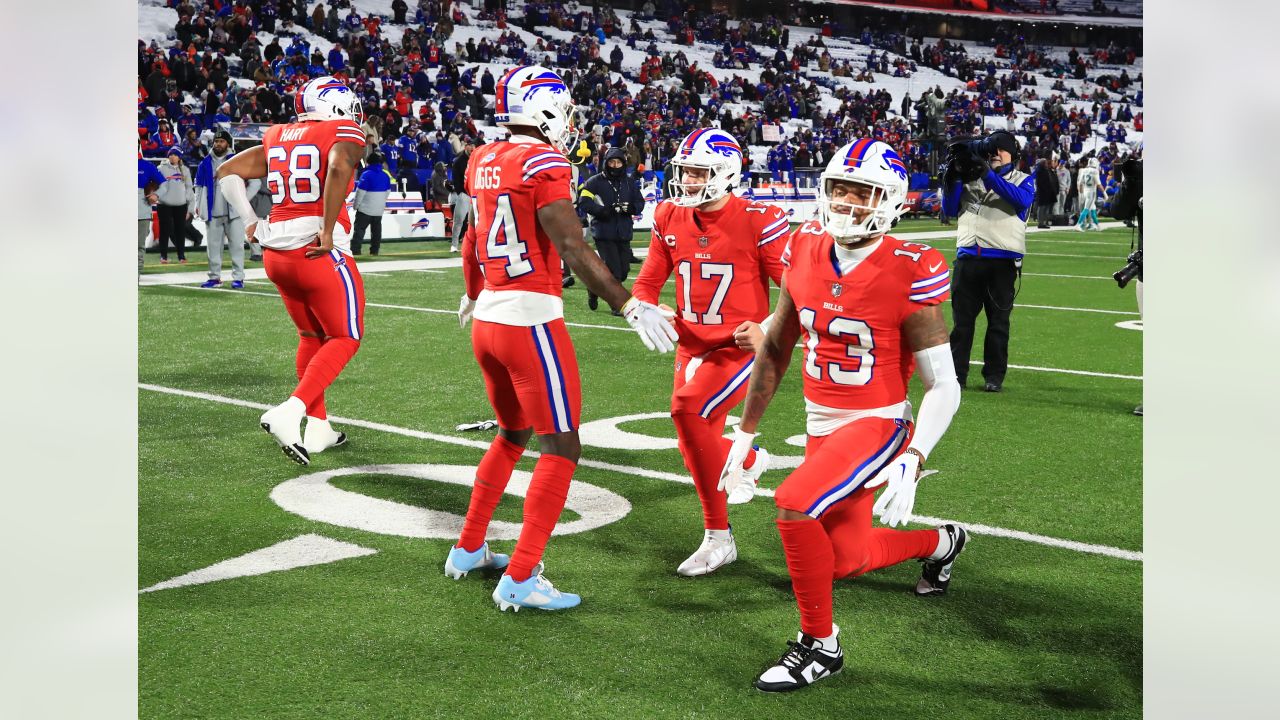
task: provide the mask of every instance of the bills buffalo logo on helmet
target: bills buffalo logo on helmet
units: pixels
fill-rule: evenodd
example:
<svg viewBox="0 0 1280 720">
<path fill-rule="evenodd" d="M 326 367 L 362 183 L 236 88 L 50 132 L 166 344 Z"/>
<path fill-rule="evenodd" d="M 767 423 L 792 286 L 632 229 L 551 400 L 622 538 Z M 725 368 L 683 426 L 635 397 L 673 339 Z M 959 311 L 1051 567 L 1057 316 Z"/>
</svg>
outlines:
<svg viewBox="0 0 1280 720">
<path fill-rule="evenodd" d="M 855 142 L 846 156 L 844 164 L 846 173 L 852 173 L 866 161 L 870 159 L 866 155 L 876 141 L 869 138 L 864 138 Z M 905 179 L 908 175 L 906 167 L 897 153 L 891 149 L 885 147 L 882 157 L 885 167 Z"/>
</svg>

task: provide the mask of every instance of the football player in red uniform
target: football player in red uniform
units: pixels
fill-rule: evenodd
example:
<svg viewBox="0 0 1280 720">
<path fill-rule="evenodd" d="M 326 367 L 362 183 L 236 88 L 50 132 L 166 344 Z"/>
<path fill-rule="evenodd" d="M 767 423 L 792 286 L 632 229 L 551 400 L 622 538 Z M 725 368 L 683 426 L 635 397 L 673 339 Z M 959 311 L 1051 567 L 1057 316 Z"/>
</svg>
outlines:
<svg viewBox="0 0 1280 720">
<path fill-rule="evenodd" d="M 267 275 L 276 286 L 300 335 L 295 364 L 299 382 L 288 400 L 261 415 L 260 426 L 270 433 L 288 457 L 306 466 L 312 454 L 346 442 L 346 434 L 335 431 L 328 421 L 323 393 L 358 350 L 364 331 L 364 292 L 362 278 L 350 250 L 351 222 L 345 202 L 354 185 L 354 172 L 367 143 L 360 125 L 363 115 L 358 98 L 341 80 L 325 76 L 308 81 L 295 95 L 297 122 L 272 126 L 264 133 L 262 145 L 236 155 L 217 170 L 219 188 L 241 217 L 246 218 L 246 236 L 265 247 L 264 262 Z M 266 222 L 258 220 L 246 196 L 245 179 L 266 177 L 274 205 Z M 304 415 L 307 420 L 305 436 L 300 430 Z"/>
<path fill-rule="evenodd" d="M 671 351 L 678 336 L 668 319 L 656 305 L 633 298 L 586 244 L 571 198 L 571 166 L 564 153 L 576 144 L 575 109 L 568 88 L 556 73 L 538 66 L 520 66 L 506 73 L 495 88 L 495 122 L 508 128 L 511 137 L 475 149 L 469 161 L 463 185 L 472 199 L 473 210 L 462 248 L 466 289 L 458 314 L 463 327 L 473 315 L 472 343 L 499 426 L 499 432 L 479 466 L 461 537 L 446 559 L 445 574 L 457 580 L 476 568 L 507 568 L 492 596 L 501 610 L 533 607 L 550 611 L 577 606 L 580 596 L 559 591 L 542 576 L 542 555 L 564 505 L 580 452 L 578 433 L 581 393 L 575 352 L 563 319 L 561 257 L 581 277 L 590 290 L 622 313 L 650 350 Z M 511 556 L 492 553 L 485 539 L 488 525 L 519 457 L 535 432 L 541 452 L 524 502 L 522 531 Z"/>
<path fill-rule="evenodd" d="M 636 298 L 655 303 L 672 272 L 677 273 L 675 325 L 682 339 L 676 356 L 671 412 L 684 462 L 692 477 L 703 509 L 704 537 L 700 547 L 676 569 L 684 576 L 706 575 L 737 559 L 737 547 L 729 525 L 726 502 L 741 503 L 751 500 L 758 477 L 768 468 L 768 452 L 754 447 L 746 458 L 744 478 L 730 497 L 716 486 L 731 442 L 723 436 L 726 416 L 745 396 L 757 345 L 763 336 L 761 325 L 770 314 L 769 280 L 780 283 L 783 270 L 781 256 L 789 226 L 786 213 L 781 208 L 747 200 L 734 194 L 741 173 L 742 151 L 735 138 L 720 129 L 702 128 L 685 137 L 673 159 L 672 198 L 656 207 L 650 250 L 632 290 Z"/>
<path fill-rule="evenodd" d="M 941 306 L 949 291 L 949 271 L 941 254 L 929 246 L 900 241 L 885 234 L 903 210 L 907 187 L 906 169 L 898 155 L 885 143 L 863 138 L 839 149 L 821 176 L 818 197 L 820 220 L 807 223 L 792 233 L 783 258 L 787 265 L 773 323 L 758 352 L 741 421 L 722 474 L 722 484 L 730 489 L 738 481 L 758 423 L 789 364 L 798 339 L 804 334 L 803 379 L 808 435 L 804 461 L 776 490 L 777 523 L 801 616 L 800 635 L 778 662 L 760 674 L 755 687 L 772 692 L 795 690 L 841 670 L 843 657 L 832 615 L 832 580 L 856 576 L 913 558 L 925 561 L 917 595 L 944 594 L 953 562 L 966 544 L 966 530 L 950 523 L 937 529 L 907 531 L 872 527 L 873 512 L 891 527 L 909 520 L 921 467 L 958 410 L 960 395 Z M 915 424 L 907 397 L 907 382 L 916 367 L 926 389 Z M 878 501 L 872 488 L 886 485 Z"/>
</svg>

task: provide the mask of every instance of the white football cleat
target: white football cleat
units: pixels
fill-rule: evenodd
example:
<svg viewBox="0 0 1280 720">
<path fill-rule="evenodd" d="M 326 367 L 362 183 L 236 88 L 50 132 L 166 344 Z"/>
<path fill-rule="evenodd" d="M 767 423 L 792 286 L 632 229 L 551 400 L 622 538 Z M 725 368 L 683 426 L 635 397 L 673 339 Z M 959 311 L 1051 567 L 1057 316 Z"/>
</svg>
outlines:
<svg viewBox="0 0 1280 720">
<path fill-rule="evenodd" d="M 703 541 L 699 548 L 677 568 L 677 574 L 690 577 L 710 574 L 719 568 L 737 560 L 736 542 L 730 530 L 705 530 Z"/>
<path fill-rule="evenodd" d="M 770 456 L 766 449 L 756 447 L 756 460 L 752 467 L 743 470 L 743 479 L 728 496 L 727 502 L 734 505 L 747 503 L 754 497 L 759 479 L 769 467 L 770 461 Z"/>
<path fill-rule="evenodd" d="M 291 459 L 301 465 L 309 465 L 309 452 L 303 445 L 300 431 L 302 419 L 305 415 L 305 404 L 297 398 L 292 396 L 286 401 L 264 413 L 260 418 L 260 427 L 272 436 L 285 454 Z"/>
<path fill-rule="evenodd" d="M 785 692 L 797 690 L 840 672 L 843 666 L 843 653 L 838 640 L 839 628 L 833 624 L 833 636 L 824 641 L 800 632 L 795 642 L 788 642 L 788 649 L 776 664 L 765 670 L 754 683 L 756 688 L 765 692 Z"/>
<path fill-rule="evenodd" d="M 320 453 L 327 449 L 345 444 L 347 440 L 345 433 L 335 431 L 328 420 L 315 418 L 307 416 L 303 438 L 303 447 L 311 454 Z"/>
</svg>

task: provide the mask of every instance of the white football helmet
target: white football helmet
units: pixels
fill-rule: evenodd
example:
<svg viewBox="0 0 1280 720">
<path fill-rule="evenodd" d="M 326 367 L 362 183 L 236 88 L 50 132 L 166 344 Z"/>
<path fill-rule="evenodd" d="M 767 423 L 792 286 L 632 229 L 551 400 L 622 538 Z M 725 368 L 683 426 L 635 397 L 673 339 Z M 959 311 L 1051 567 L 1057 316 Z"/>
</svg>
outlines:
<svg viewBox="0 0 1280 720">
<path fill-rule="evenodd" d="M 898 154 L 886 143 L 866 138 L 861 138 L 838 149 L 821 175 L 818 190 L 819 218 L 824 230 L 838 241 L 847 244 L 885 233 L 905 210 L 908 185 L 907 168 Z M 871 198 L 866 206 L 833 201 L 830 195 L 832 184 L 837 181 L 853 182 L 873 188 Z M 855 222 L 855 215 L 861 211 L 869 211 L 862 222 Z"/>
<path fill-rule="evenodd" d="M 357 95 L 342 81 L 330 76 L 321 76 L 308 81 L 295 95 L 295 110 L 299 121 L 349 119 L 361 124 L 364 119 L 362 107 Z"/>
<path fill-rule="evenodd" d="M 499 125 L 515 125 L 535 127 L 545 135 L 551 145 L 565 154 L 577 143 L 579 132 L 576 107 L 568 87 L 558 74 L 543 66 L 517 66 L 506 73 L 496 85 L 494 122 Z"/>
<path fill-rule="evenodd" d="M 1099 160 L 1095 157 L 1090 157 L 1087 162 L 1087 167 L 1095 169 L 1099 168 Z"/>
<path fill-rule="evenodd" d="M 680 144 L 672 160 L 671 201 L 680 207 L 696 207 L 719 199 L 733 192 L 740 180 L 743 158 L 741 147 L 732 135 L 722 130 L 702 127 L 688 135 Z M 690 167 L 708 170 L 707 180 L 696 192 L 690 193 L 685 186 L 684 169 Z"/>
</svg>

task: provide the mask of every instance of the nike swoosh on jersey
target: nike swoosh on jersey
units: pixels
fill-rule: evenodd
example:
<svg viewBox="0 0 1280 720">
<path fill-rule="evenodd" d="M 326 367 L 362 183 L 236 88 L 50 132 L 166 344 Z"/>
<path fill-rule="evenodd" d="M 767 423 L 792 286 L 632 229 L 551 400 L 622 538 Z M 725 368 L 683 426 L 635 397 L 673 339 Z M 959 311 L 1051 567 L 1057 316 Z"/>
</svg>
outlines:
<svg viewBox="0 0 1280 720">
<path fill-rule="evenodd" d="M 939 263 L 935 265 L 929 269 L 929 272 L 935 272 L 942 266 L 942 262 L 939 262 Z"/>
</svg>

